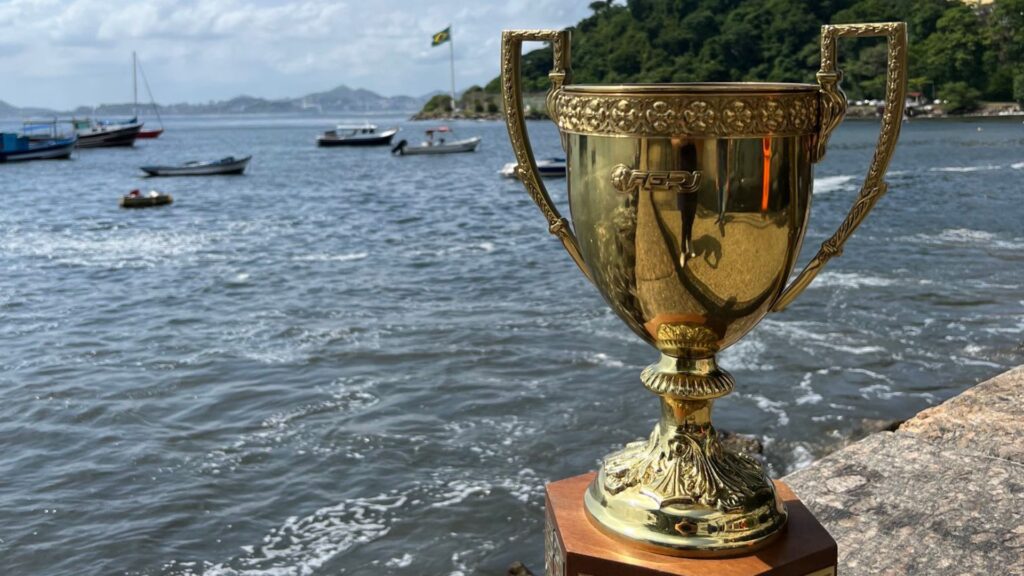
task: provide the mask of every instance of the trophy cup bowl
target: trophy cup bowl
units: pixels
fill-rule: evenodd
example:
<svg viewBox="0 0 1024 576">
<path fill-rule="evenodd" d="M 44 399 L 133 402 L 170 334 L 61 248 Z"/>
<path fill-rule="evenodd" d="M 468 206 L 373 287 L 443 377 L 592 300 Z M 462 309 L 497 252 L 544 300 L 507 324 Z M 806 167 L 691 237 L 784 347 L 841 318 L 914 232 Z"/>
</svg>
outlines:
<svg viewBox="0 0 1024 576">
<path fill-rule="evenodd" d="M 661 360 L 642 371 L 641 381 L 661 399 L 661 419 L 650 436 L 608 456 L 584 496 L 585 512 L 597 528 L 636 547 L 677 556 L 716 557 L 748 553 L 768 543 L 786 525 L 787 513 L 759 461 L 723 448 L 710 418 L 713 401 L 733 391 L 734 378 L 716 364 L 715 355 L 741 338 L 769 312 L 781 310 L 803 291 L 830 258 L 840 254 L 844 243 L 887 189 L 883 178 L 898 139 L 906 87 L 906 29 L 903 23 L 823 25 L 819 84 L 731 83 L 572 85 L 569 31 L 504 31 L 502 41 L 502 85 L 506 119 L 522 182 L 577 265 L 631 330 L 661 352 Z M 883 36 L 888 44 L 887 87 L 879 141 L 862 189 L 847 217 L 800 274 L 787 286 L 801 248 L 810 212 L 814 164 L 823 158 L 829 136 L 845 114 L 846 100 L 838 85 L 842 75 L 835 66 L 838 37 Z M 525 41 L 550 42 L 555 60 L 546 102 L 550 117 L 558 126 L 567 160 L 571 227 L 554 206 L 537 171 L 524 123 L 520 79 L 521 44 Z"/>
</svg>

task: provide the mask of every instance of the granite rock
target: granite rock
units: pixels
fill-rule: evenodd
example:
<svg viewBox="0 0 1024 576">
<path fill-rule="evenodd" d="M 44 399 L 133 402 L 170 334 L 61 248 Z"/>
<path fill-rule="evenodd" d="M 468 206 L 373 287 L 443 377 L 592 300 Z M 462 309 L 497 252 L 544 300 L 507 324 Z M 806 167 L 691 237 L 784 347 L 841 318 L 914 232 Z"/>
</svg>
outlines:
<svg viewBox="0 0 1024 576">
<path fill-rule="evenodd" d="M 881 432 L 844 449 L 785 479 L 837 541 L 839 557 L 839 573 L 845 576 L 876 575 L 909 575 L 950 576 L 990 574 L 1024 575 L 1024 466 L 1017 463 L 951 450 L 902 432 Z"/>
<path fill-rule="evenodd" d="M 758 456 L 763 454 L 764 448 L 763 443 L 757 436 L 732 432 L 729 431 L 719 430 L 718 435 L 720 441 L 726 449 L 736 452 L 738 452 L 753 456 Z"/>
<path fill-rule="evenodd" d="M 519 561 L 517 561 L 512 563 L 509 567 L 507 571 L 507 576 L 535 576 L 529 569 L 526 565 Z"/>
<path fill-rule="evenodd" d="M 934 408 L 928 409 L 901 425 L 896 432 L 879 432 L 836 452 L 785 479 L 837 541 L 839 557 L 838 573 L 844 576 L 894 575 L 962 576 L 988 574 L 1024 576 L 1024 366 L 991 379 Z"/>
<path fill-rule="evenodd" d="M 964 450 L 984 454 L 1024 464 L 1024 365 L 984 382 L 941 404 L 923 411 L 900 426 L 899 431 L 911 433 L 924 440 L 942 445 L 948 449 Z"/>
</svg>

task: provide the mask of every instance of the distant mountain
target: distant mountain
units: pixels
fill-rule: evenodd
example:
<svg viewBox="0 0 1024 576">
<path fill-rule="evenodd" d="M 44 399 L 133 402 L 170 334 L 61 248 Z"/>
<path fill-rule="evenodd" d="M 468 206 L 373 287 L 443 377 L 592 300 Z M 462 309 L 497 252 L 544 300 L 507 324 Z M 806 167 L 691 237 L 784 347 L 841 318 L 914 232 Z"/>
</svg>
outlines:
<svg viewBox="0 0 1024 576">
<path fill-rule="evenodd" d="M 212 101 L 201 104 L 186 103 L 158 105 L 159 111 L 163 114 L 189 115 L 194 114 L 228 114 L 241 113 L 258 114 L 314 112 L 319 113 L 360 112 L 413 112 L 419 110 L 429 99 L 429 95 L 416 97 L 406 96 L 386 97 L 365 89 L 354 89 L 343 85 L 325 92 L 314 93 L 298 98 L 268 99 L 243 95 L 225 101 Z M 95 107 L 82 106 L 70 111 L 57 111 L 38 108 L 18 108 L 0 100 L 0 117 L 17 117 L 62 115 L 129 116 L 134 109 L 132 103 L 103 104 Z M 150 107 L 140 102 L 140 109 L 144 111 Z"/>
<path fill-rule="evenodd" d="M 32 107 L 21 108 L 11 105 L 4 101 L 0 100 L 0 118 L 15 118 L 22 117 L 45 116 L 52 116 L 58 114 L 57 112 L 49 109 Z"/>
</svg>

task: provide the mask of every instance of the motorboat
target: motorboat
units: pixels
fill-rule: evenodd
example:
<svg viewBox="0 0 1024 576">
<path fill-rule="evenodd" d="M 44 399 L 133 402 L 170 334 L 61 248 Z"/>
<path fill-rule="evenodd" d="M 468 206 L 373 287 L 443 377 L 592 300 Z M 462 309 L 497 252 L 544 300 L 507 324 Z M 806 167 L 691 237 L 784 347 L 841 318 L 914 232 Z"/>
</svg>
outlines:
<svg viewBox="0 0 1024 576">
<path fill-rule="evenodd" d="M 144 166 L 139 168 L 150 176 L 196 176 L 219 175 L 239 175 L 243 174 L 252 156 L 239 157 L 229 156 L 215 161 L 190 161 L 176 166 Z"/>
<path fill-rule="evenodd" d="M 134 118 L 124 122 L 97 121 L 89 118 L 83 119 L 72 119 L 71 123 L 78 137 L 78 148 L 107 147 L 132 147 L 143 125 Z"/>
<path fill-rule="evenodd" d="M 403 139 L 392 149 L 392 153 L 396 153 L 400 155 L 440 154 L 474 152 L 481 141 L 481 137 L 474 137 L 456 140 L 446 140 L 445 134 L 452 135 L 452 130 L 445 125 L 437 128 L 426 130 L 426 140 L 417 146 L 409 146 L 407 141 Z"/>
<path fill-rule="evenodd" d="M 536 166 L 539 174 L 543 177 L 549 177 L 553 178 L 566 176 L 566 162 L 565 158 L 555 157 L 544 159 L 536 161 Z M 507 178 L 514 178 L 518 179 L 517 162 L 512 162 L 504 165 L 499 174 Z"/>
<path fill-rule="evenodd" d="M 143 194 L 137 189 L 130 192 L 130 193 L 121 197 L 118 205 L 123 208 L 139 208 L 166 205 L 173 203 L 173 198 L 171 194 L 160 192 L 155 190 L 151 190 L 147 193 Z"/>
<path fill-rule="evenodd" d="M 377 126 L 369 123 L 361 125 L 339 125 L 333 130 L 326 131 L 317 137 L 317 144 L 322 147 L 337 146 L 364 146 L 389 145 L 394 135 L 399 131 L 397 127 L 379 131 Z"/>
<path fill-rule="evenodd" d="M 10 162 L 49 159 L 69 159 L 77 143 L 77 135 L 66 138 L 50 138 L 46 139 L 32 138 L 24 134 L 10 133 L 0 133 L 0 162 Z"/>
</svg>

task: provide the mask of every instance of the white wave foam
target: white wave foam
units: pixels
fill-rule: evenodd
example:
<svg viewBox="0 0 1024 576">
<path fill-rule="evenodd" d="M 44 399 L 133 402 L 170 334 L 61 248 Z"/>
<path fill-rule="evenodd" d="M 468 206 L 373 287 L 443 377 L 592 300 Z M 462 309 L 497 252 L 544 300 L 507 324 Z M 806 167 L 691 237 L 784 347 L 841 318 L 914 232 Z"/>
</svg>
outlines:
<svg viewBox="0 0 1024 576">
<path fill-rule="evenodd" d="M 380 539 L 390 532 L 391 517 L 400 513 L 407 500 L 405 495 L 383 494 L 375 497 L 348 500 L 333 506 L 323 507 L 304 517 L 291 516 L 263 537 L 259 544 L 239 547 L 244 554 L 220 563 L 203 562 L 203 566 L 191 561 L 171 561 L 162 567 L 171 574 L 182 576 L 239 576 L 243 575 L 278 576 L 310 576 L 331 559 L 357 545 L 364 544 Z M 406 554 L 396 562 L 406 562 Z"/>
<path fill-rule="evenodd" d="M 463 502 L 471 496 L 478 494 L 486 495 L 490 494 L 491 487 L 489 483 L 485 482 L 471 482 L 463 480 L 456 480 L 451 482 L 447 485 L 448 490 L 439 496 L 443 499 L 430 505 L 429 508 L 443 508 Z"/>
<path fill-rule="evenodd" d="M 798 387 L 805 393 L 803 395 L 798 397 L 794 400 L 797 405 L 813 404 L 817 404 L 823 400 L 823 396 L 815 392 L 811 387 L 811 382 L 814 374 L 809 372 L 805 373 Z"/>
<path fill-rule="evenodd" d="M 864 375 L 870 378 L 882 381 L 888 384 L 894 384 L 893 380 L 887 376 L 864 368 L 848 368 L 843 371 L 850 373 L 856 373 Z"/>
<path fill-rule="evenodd" d="M 388 560 L 385 564 L 386 567 L 391 568 L 403 568 L 407 567 L 411 565 L 414 557 L 408 553 L 404 553 L 401 558 L 392 558 Z"/>
<path fill-rule="evenodd" d="M 496 480 L 468 480 L 464 479 L 454 480 L 437 479 L 437 482 L 443 486 L 443 490 L 435 497 L 440 499 L 428 505 L 432 508 L 444 508 L 462 503 L 476 495 L 487 496 L 497 489 L 507 492 L 511 497 L 524 504 L 528 504 L 533 497 L 539 498 L 543 493 L 543 481 L 538 478 L 533 470 L 529 468 L 522 468 L 516 476 L 506 476 Z"/>
<path fill-rule="evenodd" d="M 918 235 L 913 238 L 924 243 L 951 245 L 952 244 L 976 246 L 1012 250 L 1024 250 L 1024 239 L 1016 238 L 1012 240 L 1002 240 L 996 234 L 986 231 L 961 228 L 943 230 L 938 236 L 924 235 Z"/>
<path fill-rule="evenodd" d="M 806 346 L 810 345 L 822 347 L 846 353 L 861 355 L 875 353 L 885 353 L 886 349 L 880 346 L 863 344 L 847 336 L 827 331 L 828 327 L 815 323 L 790 321 L 764 320 L 762 324 L 765 329 L 784 337 L 799 345 Z"/>
<path fill-rule="evenodd" d="M 258 454 L 268 454 L 281 447 L 286 445 L 300 452 L 307 449 L 313 452 L 328 452 L 313 443 L 305 436 L 304 420 L 322 414 L 349 414 L 364 411 L 380 402 L 379 397 L 367 391 L 377 385 L 374 380 L 338 379 L 328 392 L 332 398 L 301 405 L 295 408 L 273 414 L 262 421 L 258 430 L 243 434 L 230 444 L 210 451 L 199 465 L 200 472 L 218 475 L 225 471 L 232 472 Z"/>
<path fill-rule="evenodd" d="M 814 179 L 814 194 L 824 194 L 837 191 L 855 190 L 855 186 L 852 182 L 856 176 L 850 175 L 839 175 L 817 178 Z"/>
<path fill-rule="evenodd" d="M 772 414 L 776 416 L 778 426 L 786 426 L 790 423 L 788 414 L 784 409 L 785 404 L 780 401 L 773 401 L 762 395 L 755 394 L 747 396 L 752 400 L 754 400 L 758 408 L 763 411 Z"/>
<path fill-rule="evenodd" d="M 252 555 L 240 556 L 223 568 L 225 574 L 237 566 L 242 573 L 265 573 L 286 576 L 311 574 L 332 558 L 356 545 L 371 542 L 385 536 L 390 530 L 388 511 L 401 508 L 406 502 L 406 496 L 382 495 L 375 497 L 345 501 L 333 506 L 322 508 L 304 517 L 290 517 L 281 526 L 267 534 L 259 545 L 255 546 Z M 215 569 L 206 574 L 218 573 Z"/>
<path fill-rule="evenodd" d="M 988 164 L 990 165 L 966 166 L 958 166 L 936 167 L 930 168 L 929 171 L 936 172 L 969 173 L 971 172 L 997 170 L 1002 168 L 1004 166 Z"/>
<path fill-rule="evenodd" d="M 294 261 L 331 261 L 340 262 L 360 260 L 367 258 L 369 254 L 366 252 L 352 252 L 354 253 L 336 254 L 319 253 L 299 256 L 293 258 Z"/>
<path fill-rule="evenodd" d="M 883 287 L 893 285 L 896 281 L 892 279 L 875 276 L 871 276 L 854 273 L 847 273 L 828 271 L 819 274 L 812 286 L 825 287 L 835 288 L 833 287 L 851 288 L 855 289 L 865 287 Z"/>
<path fill-rule="evenodd" d="M 21 256 L 47 259 L 58 264 L 89 267 L 132 268 L 148 268 L 159 264 L 176 263 L 193 258 L 215 243 L 210 235 L 199 233 L 192 234 L 177 232 L 138 230 L 126 230 L 114 228 L 110 230 L 49 233 L 23 231 L 0 238 L 0 250 Z"/>
<path fill-rule="evenodd" d="M 906 394 L 900 391 L 893 391 L 890 385 L 880 383 L 867 386 L 861 388 L 861 397 L 865 399 L 870 399 L 873 397 L 883 400 L 888 400 L 895 397 L 905 396 Z"/>
<path fill-rule="evenodd" d="M 610 358 L 606 353 L 590 353 L 586 355 L 586 360 L 590 363 L 601 366 L 613 368 L 620 368 L 624 367 L 624 363 L 619 360 Z"/>
<path fill-rule="evenodd" d="M 1011 168 L 1016 169 L 1024 169 L 1024 162 L 1019 162 L 1011 165 Z"/>
<path fill-rule="evenodd" d="M 975 356 L 982 353 L 985 350 L 982 346 L 974 344 L 969 344 L 964 347 L 963 352 L 970 355 Z"/>
<path fill-rule="evenodd" d="M 993 233 L 986 231 L 976 230 L 961 228 L 955 229 L 947 229 L 942 231 L 938 237 L 939 240 L 970 243 L 974 244 L 987 243 L 991 242 L 996 237 Z"/>
<path fill-rule="evenodd" d="M 808 448 L 802 444 L 798 444 L 793 447 L 791 455 L 791 464 L 787 467 L 786 474 L 792 473 L 807 467 L 812 464 L 815 460 L 814 456 Z"/>
<path fill-rule="evenodd" d="M 1011 325 L 1003 326 L 989 326 L 981 329 L 985 332 L 990 334 L 1001 335 L 1010 334 L 1008 335 L 1024 334 L 1024 316 L 1018 316 L 1015 318 L 1016 323 Z M 1024 301 L 1020 304 L 1024 305 Z"/>
<path fill-rule="evenodd" d="M 723 365 L 728 366 L 729 370 L 770 371 L 775 368 L 763 359 L 766 349 L 765 344 L 755 335 L 750 335 L 727 349 L 720 354 Z"/>
</svg>

